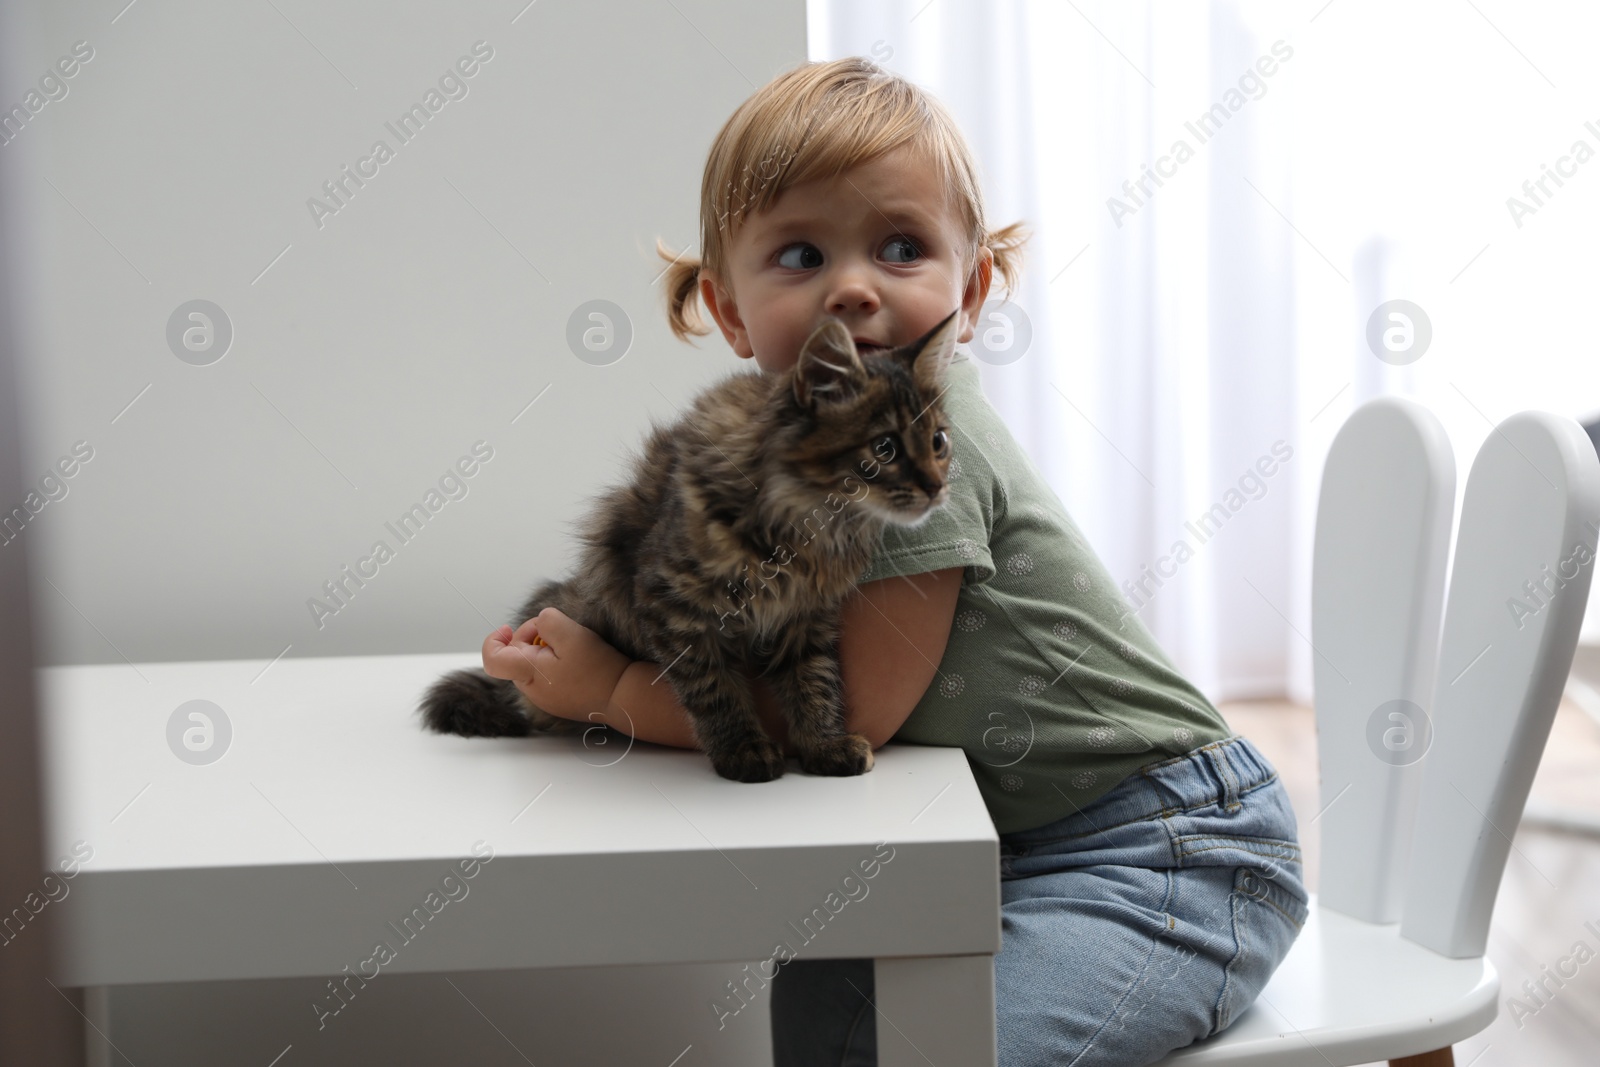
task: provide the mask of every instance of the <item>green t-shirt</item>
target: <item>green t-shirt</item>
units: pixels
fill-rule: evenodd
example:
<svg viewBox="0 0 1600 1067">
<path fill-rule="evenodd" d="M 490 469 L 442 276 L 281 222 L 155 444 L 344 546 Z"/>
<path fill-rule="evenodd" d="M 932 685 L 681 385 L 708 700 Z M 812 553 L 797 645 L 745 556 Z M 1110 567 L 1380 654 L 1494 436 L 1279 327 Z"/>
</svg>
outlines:
<svg viewBox="0 0 1600 1067">
<path fill-rule="evenodd" d="M 943 400 L 954 440 L 948 503 L 915 528 L 889 526 L 861 582 L 955 567 L 965 567 L 951 632 L 934 680 L 895 736 L 898 741 L 963 748 L 998 832 L 1008 834 L 1060 820 L 1108 791 L 1138 767 L 1226 737 L 1232 733 L 1216 709 L 1176 668 L 1120 594 L 1106 569 L 981 390 L 977 365 L 958 349 Z"/>
</svg>

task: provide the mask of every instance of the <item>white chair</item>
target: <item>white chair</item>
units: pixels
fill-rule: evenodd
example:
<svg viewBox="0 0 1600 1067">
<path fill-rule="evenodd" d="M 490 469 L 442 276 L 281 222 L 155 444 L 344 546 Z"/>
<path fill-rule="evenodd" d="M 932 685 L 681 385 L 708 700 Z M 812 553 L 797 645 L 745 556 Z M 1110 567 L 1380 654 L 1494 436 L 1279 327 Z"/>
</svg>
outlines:
<svg viewBox="0 0 1600 1067">
<path fill-rule="evenodd" d="M 1481 1030 L 1495 1017 L 1500 978 L 1483 953 L 1499 878 L 1572 661 L 1589 587 L 1600 501 L 1600 459 L 1578 423 L 1542 412 L 1522 412 L 1502 422 L 1480 448 L 1468 479 L 1439 645 L 1440 597 L 1455 484 L 1449 445 L 1436 419 L 1413 402 L 1385 397 L 1365 405 L 1346 422 L 1331 448 L 1321 488 L 1314 557 L 1312 626 L 1321 777 L 1322 888 L 1295 947 L 1250 1010 L 1221 1035 L 1176 1052 L 1163 1063 L 1337 1067 L 1386 1059 L 1410 1067 L 1449 1067 L 1452 1044 Z"/>
</svg>

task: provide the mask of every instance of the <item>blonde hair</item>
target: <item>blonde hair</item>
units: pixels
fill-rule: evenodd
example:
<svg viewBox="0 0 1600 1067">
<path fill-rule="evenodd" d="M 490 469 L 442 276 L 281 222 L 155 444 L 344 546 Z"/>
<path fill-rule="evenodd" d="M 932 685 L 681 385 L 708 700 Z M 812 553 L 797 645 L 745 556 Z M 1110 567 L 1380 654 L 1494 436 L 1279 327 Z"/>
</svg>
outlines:
<svg viewBox="0 0 1600 1067">
<path fill-rule="evenodd" d="M 933 162 L 943 187 L 950 191 L 963 232 L 963 276 L 969 275 L 983 246 L 993 251 L 993 267 L 1008 292 L 1016 291 L 1022 264 L 1021 249 L 1029 235 L 1021 221 L 990 233 L 985 222 L 977 165 L 954 120 L 937 100 L 915 85 L 859 56 L 823 63 L 805 63 L 773 79 L 740 105 L 718 133 L 707 159 L 701 189 L 701 257 L 673 252 L 657 238 L 656 251 L 669 265 L 663 273 L 670 329 L 681 340 L 711 332 L 696 307 L 701 270 L 712 271 L 726 283 L 725 263 L 730 242 L 748 216 L 765 210 L 787 189 L 808 180 L 829 178 L 909 144 Z"/>
</svg>

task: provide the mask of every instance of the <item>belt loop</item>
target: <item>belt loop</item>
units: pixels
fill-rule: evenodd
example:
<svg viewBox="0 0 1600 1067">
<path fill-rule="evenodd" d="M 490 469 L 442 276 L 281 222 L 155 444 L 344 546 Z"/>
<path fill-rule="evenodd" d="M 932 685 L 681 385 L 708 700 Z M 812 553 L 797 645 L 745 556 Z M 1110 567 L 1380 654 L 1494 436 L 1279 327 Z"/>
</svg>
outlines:
<svg viewBox="0 0 1600 1067">
<path fill-rule="evenodd" d="M 1215 743 L 1202 749 L 1213 768 L 1222 786 L 1221 804 L 1224 811 L 1230 813 L 1238 811 L 1242 806 L 1239 800 L 1239 783 L 1226 753 L 1222 749 L 1222 743 Z"/>
</svg>

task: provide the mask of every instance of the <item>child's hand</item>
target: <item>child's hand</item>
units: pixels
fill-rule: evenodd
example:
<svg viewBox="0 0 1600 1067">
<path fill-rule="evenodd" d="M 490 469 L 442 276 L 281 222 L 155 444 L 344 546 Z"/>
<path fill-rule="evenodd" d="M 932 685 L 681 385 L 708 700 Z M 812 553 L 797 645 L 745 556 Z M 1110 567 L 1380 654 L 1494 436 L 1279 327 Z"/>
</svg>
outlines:
<svg viewBox="0 0 1600 1067">
<path fill-rule="evenodd" d="M 546 608 L 514 631 L 506 624 L 487 637 L 482 648 L 484 670 L 492 677 L 513 681 L 525 697 L 538 708 L 560 718 L 587 721 L 592 713 L 604 713 L 619 678 L 632 661 L 591 630 L 553 608 Z"/>
</svg>

